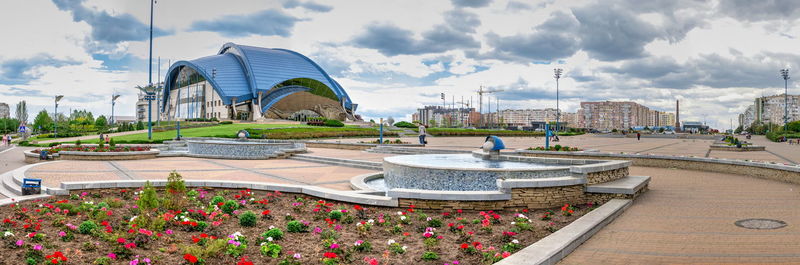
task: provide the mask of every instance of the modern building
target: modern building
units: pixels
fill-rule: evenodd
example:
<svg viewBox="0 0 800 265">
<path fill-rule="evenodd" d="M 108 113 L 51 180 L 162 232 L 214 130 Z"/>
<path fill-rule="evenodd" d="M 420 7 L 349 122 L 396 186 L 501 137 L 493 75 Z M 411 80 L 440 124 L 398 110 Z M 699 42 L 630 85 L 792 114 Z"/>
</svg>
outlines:
<svg viewBox="0 0 800 265">
<path fill-rule="evenodd" d="M 357 108 L 341 85 L 328 75 L 321 67 L 304 55 L 290 50 L 256 47 L 227 43 L 221 47 L 217 54 L 192 60 L 175 62 L 166 73 L 161 108 L 168 119 L 215 118 L 222 120 L 259 120 L 264 118 L 295 119 L 311 115 L 341 120 L 359 120 L 355 112 Z"/>
<path fill-rule="evenodd" d="M 145 98 L 145 93 L 139 91 L 137 101 L 135 107 L 136 121 L 148 122 L 148 102 Z M 161 120 L 166 120 L 166 117 L 161 112 L 159 107 L 163 101 L 161 100 L 163 99 L 162 94 L 163 90 L 159 90 L 156 95 L 156 99 L 150 104 L 152 113 L 152 117 L 151 118 L 153 122 Z M 163 87 L 163 83 L 159 84 Z"/>
<path fill-rule="evenodd" d="M 740 116 L 740 125 L 745 129 L 750 127 L 755 122 L 761 122 L 767 124 L 772 124 L 783 125 L 786 108 L 786 98 L 784 94 L 780 94 L 778 95 L 768 96 L 756 98 L 753 105 L 748 106 Z M 800 95 L 788 95 L 788 121 L 790 122 L 800 120 Z"/>
<path fill-rule="evenodd" d="M 681 131 L 694 133 L 705 132 L 709 130 L 709 127 L 701 122 L 688 121 L 684 121 L 682 125 Z"/>
<path fill-rule="evenodd" d="M 10 118 L 10 109 L 7 103 L 0 103 L 0 118 Z"/>
<path fill-rule="evenodd" d="M 650 110 L 648 107 L 632 102 L 627 101 L 623 102 L 607 101 L 601 102 L 581 102 L 581 108 L 578 112 L 578 123 L 579 127 L 600 130 L 611 130 L 616 129 L 621 130 L 639 126 L 646 126 L 649 124 Z"/>
<path fill-rule="evenodd" d="M 416 113 L 412 114 L 412 119 L 428 126 L 435 127 L 462 127 L 471 125 L 470 114 L 476 110 L 473 108 L 446 108 L 442 106 L 424 106 L 423 108 L 417 109 Z"/>
<path fill-rule="evenodd" d="M 538 128 L 540 124 L 544 124 L 548 122 L 556 122 L 557 110 L 554 108 L 546 108 L 544 109 L 508 109 L 493 113 L 487 114 L 488 119 L 495 123 L 499 123 L 502 127 L 514 128 L 527 127 L 533 126 L 534 128 Z M 565 127 L 573 127 L 576 123 L 576 113 L 560 112 L 561 116 L 559 122 Z"/>
</svg>

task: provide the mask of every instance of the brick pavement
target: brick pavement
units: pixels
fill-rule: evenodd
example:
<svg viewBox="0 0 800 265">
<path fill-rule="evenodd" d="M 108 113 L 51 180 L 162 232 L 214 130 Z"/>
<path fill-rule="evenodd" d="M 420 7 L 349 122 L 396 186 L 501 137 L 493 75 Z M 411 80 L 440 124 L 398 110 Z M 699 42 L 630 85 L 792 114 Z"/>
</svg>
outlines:
<svg viewBox="0 0 800 265">
<path fill-rule="evenodd" d="M 35 166 L 26 172 L 26 176 L 43 179 L 44 186 L 59 187 L 61 182 L 72 181 L 106 180 L 127 179 L 165 179 L 169 173 L 174 170 L 180 173 L 186 179 L 227 180 L 251 181 L 290 184 L 298 184 L 317 185 L 334 189 L 345 190 L 350 190 L 349 181 L 351 177 L 375 171 L 370 170 L 337 166 L 294 160 L 279 159 L 271 160 L 220 160 L 193 158 L 172 157 L 147 160 L 105 161 L 63 161 Z"/>
<path fill-rule="evenodd" d="M 632 207 L 563 260 L 560 264 L 679 264 L 691 263 L 762 264 L 767 263 L 800 264 L 800 186 L 743 176 L 695 171 L 655 168 L 631 167 L 631 174 L 652 176 L 649 191 L 636 200 Z M 787 227 L 775 230 L 754 230 L 741 228 L 734 225 L 735 221 L 747 218 L 765 218 L 782 220 L 788 223 Z"/>
</svg>

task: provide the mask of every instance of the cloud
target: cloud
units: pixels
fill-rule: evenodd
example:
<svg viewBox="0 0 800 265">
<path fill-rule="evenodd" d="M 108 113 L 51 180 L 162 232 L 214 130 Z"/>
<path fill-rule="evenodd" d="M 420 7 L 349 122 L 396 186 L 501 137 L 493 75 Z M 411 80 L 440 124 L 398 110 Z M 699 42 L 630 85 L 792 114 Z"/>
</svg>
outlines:
<svg viewBox="0 0 800 265">
<path fill-rule="evenodd" d="M 794 0 L 767 0 L 761 1 L 739 0 L 726 0 L 721 2 L 717 6 L 719 13 L 738 19 L 752 22 L 776 20 L 793 21 L 800 18 L 800 3 Z"/>
<path fill-rule="evenodd" d="M 508 36 L 500 36 L 491 32 L 486 34 L 486 38 L 491 47 L 495 50 L 485 54 L 472 54 L 473 57 L 488 59 L 496 59 L 528 63 L 534 61 L 549 61 L 571 56 L 580 49 L 579 43 L 580 39 L 573 34 L 579 25 L 573 16 L 560 12 L 555 13 L 542 24 L 534 28 L 535 31 L 529 34 L 523 34 Z"/>
<path fill-rule="evenodd" d="M 38 68 L 45 67 L 60 67 L 68 65 L 73 65 L 80 64 L 80 62 L 69 60 L 53 58 L 51 55 L 40 54 L 33 57 L 21 59 L 15 59 L 0 61 L 0 84 L 6 84 L 10 85 L 17 84 L 25 84 L 40 77 L 40 73 L 36 71 Z"/>
<path fill-rule="evenodd" d="M 658 37 L 656 27 L 638 18 L 630 11 L 611 5 L 596 4 L 588 6 L 573 8 L 572 13 L 580 23 L 578 30 L 581 48 L 594 58 L 603 61 L 613 61 L 625 59 L 639 58 L 647 55 L 643 47 Z"/>
<path fill-rule="evenodd" d="M 444 13 L 444 17 L 446 24 L 456 30 L 460 31 L 473 33 L 475 32 L 475 28 L 481 25 L 480 17 L 475 13 L 466 11 L 462 9 L 456 9 Z"/>
<path fill-rule="evenodd" d="M 227 37 L 244 37 L 252 35 L 288 37 L 290 35 L 295 23 L 302 20 L 285 13 L 279 10 L 272 9 L 268 9 L 247 15 L 227 15 L 213 20 L 197 21 L 191 24 L 189 31 L 209 31 L 216 32 Z"/>
<path fill-rule="evenodd" d="M 117 15 L 112 15 L 104 11 L 99 11 L 88 8 L 83 5 L 84 0 L 53 0 L 53 2 L 60 10 L 72 12 L 74 22 L 87 22 L 92 28 L 91 34 L 92 40 L 107 44 L 114 44 L 129 41 L 142 41 L 149 39 L 149 25 L 142 23 L 130 14 L 125 13 Z M 173 33 L 156 27 L 153 27 L 153 37 L 170 35 Z"/>
<path fill-rule="evenodd" d="M 465 7 L 478 8 L 488 6 L 491 2 L 491 0 L 451 0 L 452 4 L 457 7 Z"/>
<path fill-rule="evenodd" d="M 447 26 L 437 26 L 433 29 L 422 33 L 422 39 L 416 39 L 412 31 L 400 28 L 391 23 L 380 23 L 367 26 L 366 31 L 354 38 L 351 43 L 360 47 L 374 49 L 387 56 L 404 55 L 414 55 L 432 53 L 438 53 L 460 48 L 462 49 L 479 48 L 481 44 L 472 37 L 463 32 Z"/>
<path fill-rule="evenodd" d="M 333 7 L 321 4 L 316 3 L 312 1 L 300 2 L 302 1 L 294 0 L 288 0 L 283 3 L 283 7 L 286 8 L 292 8 L 301 7 L 312 11 L 319 12 L 327 12 L 332 11 Z"/>
<path fill-rule="evenodd" d="M 0 94 L 3 94 L 7 96 L 30 97 L 51 97 L 54 95 L 48 94 L 44 94 L 42 91 L 33 89 L 25 89 L 17 87 L 10 87 L 5 91 L 0 91 Z"/>
</svg>

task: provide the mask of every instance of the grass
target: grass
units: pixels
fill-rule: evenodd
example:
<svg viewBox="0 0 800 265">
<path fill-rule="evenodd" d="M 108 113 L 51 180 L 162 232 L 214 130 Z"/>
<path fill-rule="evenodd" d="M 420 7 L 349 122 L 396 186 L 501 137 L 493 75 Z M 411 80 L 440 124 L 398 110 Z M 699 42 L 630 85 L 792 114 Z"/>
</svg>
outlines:
<svg viewBox="0 0 800 265">
<path fill-rule="evenodd" d="M 251 124 L 244 123 L 240 124 L 228 124 L 206 127 L 183 129 L 181 131 L 182 137 L 235 137 L 235 134 L 240 130 L 251 128 L 270 128 L 293 127 L 312 127 L 307 125 L 289 124 Z M 111 137 L 118 143 L 144 143 L 148 142 L 147 137 L 147 133 L 141 133 Z M 161 142 L 165 140 L 170 140 L 176 138 L 176 130 L 167 130 L 169 131 L 157 132 L 153 132 L 153 142 Z M 92 139 L 90 140 L 82 140 L 83 143 L 97 143 L 99 139 Z"/>
<path fill-rule="evenodd" d="M 532 131 L 523 131 L 503 130 L 481 129 L 448 128 L 428 128 L 426 133 L 436 136 L 486 136 L 490 135 L 501 136 L 545 136 L 544 132 Z M 583 133 L 558 132 L 559 136 L 566 136 L 579 135 Z M 417 129 L 413 129 L 414 131 L 418 131 Z"/>
<path fill-rule="evenodd" d="M 322 138 L 349 137 L 379 136 L 380 132 L 378 130 L 371 128 L 347 127 L 310 127 L 308 128 L 297 128 L 275 129 L 266 130 L 252 129 L 248 130 L 250 133 L 252 138 L 262 138 L 265 134 L 267 139 L 299 139 Z M 393 132 L 384 131 L 384 136 L 396 136 L 398 133 Z"/>
</svg>

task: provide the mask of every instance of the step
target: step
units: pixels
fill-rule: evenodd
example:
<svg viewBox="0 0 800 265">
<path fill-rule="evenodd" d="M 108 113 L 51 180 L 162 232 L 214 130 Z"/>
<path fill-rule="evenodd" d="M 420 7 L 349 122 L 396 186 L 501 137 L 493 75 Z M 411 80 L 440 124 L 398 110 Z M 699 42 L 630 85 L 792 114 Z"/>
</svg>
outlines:
<svg viewBox="0 0 800 265">
<path fill-rule="evenodd" d="M 19 196 L 21 193 L 18 186 L 17 191 L 19 192 L 14 192 L 13 190 L 6 187 L 5 183 L 4 181 L 3 185 L 0 185 L 0 192 L 3 196 L 11 198 L 12 197 Z M 11 176 L 11 172 L 6 172 L 8 173 L 0 174 L 0 178 L 3 179 L 10 178 Z"/>
<path fill-rule="evenodd" d="M 382 170 L 382 163 L 378 162 L 367 161 L 359 160 L 352 160 L 326 157 L 314 156 L 301 154 L 292 156 L 291 159 L 301 160 L 303 161 L 341 166 L 354 167 L 375 170 Z"/>
<path fill-rule="evenodd" d="M 2 175 L 2 180 L 1 178 L 3 188 L 11 192 L 12 196 L 5 195 L 9 197 L 17 196 L 21 196 L 22 194 L 21 189 L 21 185 L 18 185 L 13 179 L 13 174 L 12 172 L 8 172 L 7 174 Z"/>
<path fill-rule="evenodd" d="M 633 195 L 647 185 L 650 181 L 651 177 L 649 176 L 628 176 L 623 178 L 608 182 L 589 185 L 586 187 L 585 191 L 591 193 L 621 194 Z"/>
</svg>

